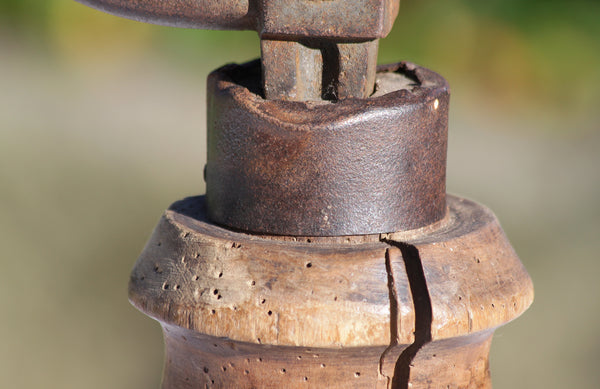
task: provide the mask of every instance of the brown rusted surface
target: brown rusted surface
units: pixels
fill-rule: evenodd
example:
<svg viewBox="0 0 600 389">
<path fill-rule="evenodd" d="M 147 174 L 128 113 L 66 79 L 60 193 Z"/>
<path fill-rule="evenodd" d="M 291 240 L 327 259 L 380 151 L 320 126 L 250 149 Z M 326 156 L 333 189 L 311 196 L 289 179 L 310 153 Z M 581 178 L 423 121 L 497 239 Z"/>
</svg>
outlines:
<svg viewBox="0 0 600 389">
<path fill-rule="evenodd" d="M 498 327 L 520 315 L 533 300 L 531 281 L 508 243 L 495 217 L 489 210 L 472 202 L 449 196 L 447 216 L 437 224 L 422 229 L 392 234 L 339 238 L 298 238 L 250 235 L 221 228 L 208 221 L 203 197 L 190 198 L 175 204 L 166 212 L 133 270 L 130 283 L 130 298 L 133 304 L 163 325 L 167 349 L 163 388 L 209 387 L 221 388 L 300 387 L 430 388 L 435 387 L 468 388 L 490 388 L 488 354 L 492 332 Z"/>
<path fill-rule="evenodd" d="M 261 0 L 261 37 L 272 39 L 295 39 L 299 37 L 317 37 L 348 40 L 370 40 L 385 37 L 389 32 L 398 13 L 399 0 L 355 0 L 351 1 L 343 0 Z"/>
<path fill-rule="evenodd" d="M 337 44 L 337 49 L 334 64 L 339 64 L 338 67 L 332 66 L 335 73 L 332 79 L 334 80 L 332 90 L 333 96 L 323 96 L 327 99 L 334 100 L 356 97 L 358 98 L 371 96 L 374 92 L 377 67 L 377 57 L 379 41 L 374 40 L 362 43 L 343 43 Z"/>
<path fill-rule="evenodd" d="M 211 73 L 208 82 L 208 151 L 206 172 L 207 196 L 210 218 L 220 224 L 246 231 L 282 235 L 306 235 L 325 236 L 381 233 L 418 228 L 439 221 L 445 214 L 445 176 L 449 90 L 446 81 L 435 73 L 407 62 L 380 69 L 378 85 L 380 92 L 369 99 L 347 99 L 334 104 L 325 102 L 309 103 L 264 100 L 256 91 L 258 67 L 257 62 L 240 66 L 230 65 Z"/>
<path fill-rule="evenodd" d="M 375 83 L 377 64 L 377 53 L 379 40 L 371 40 L 364 42 L 341 42 L 319 39 L 305 39 L 300 42 L 262 39 L 261 44 L 264 97 L 268 100 L 313 101 L 325 100 L 336 101 L 351 98 L 366 98 L 372 95 L 375 90 Z"/>
<path fill-rule="evenodd" d="M 137 21 L 149 23 L 176 27 L 189 28 L 223 30 L 251 30 L 256 29 L 258 16 L 256 6 L 256 1 L 252 0 L 75 0 L 90 7 L 112 14 Z"/>
<path fill-rule="evenodd" d="M 262 76 L 264 81 L 263 86 L 264 97 L 269 100 L 276 99 L 301 101 L 322 100 L 323 68 L 323 55 L 319 47 L 312 47 L 293 41 L 269 40 L 261 40 Z"/>
<path fill-rule="evenodd" d="M 341 40 L 371 40 L 387 36 L 398 13 L 399 0 L 354 0 L 350 2 L 345 0 L 164 0 L 76 0 L 81 3 L 108 13 L 144 22 L 170 26 L 205 29 L 246 30 L 257 30 L 263 38 L 284 40 L 304 38 L 327 38 Z"/>
<path fill-rule="evenodd" d="M 335 100 L 354 97 L 365 98 L 373 92 L 377 55 L 378 39 L 387 36 L 398 13 L 399 0 L 210 0 L 159 1 L 155 0 L 76 0 L 82 3 L 109 13 L 140 21 L 171 26 L 207 29 L 257 30 L 262 40 L 263 78 L 266 98 L 303 101 L 320 99 Z"/>
<path fill-rule="evenodd" d="M 277 99 L 301 101 L 325 99 L 330 100 L 339 100 L 347 98 L 365 98 L 373 94 L 377 59 L 378 40 L 388 34 L 398 13 L 399 0 L 294 0 L 260 0 L 259 33 L 263 42 L 263 49 L 262 53 L 265 95 L 267 99 Z M 265 42 L 267 42 L 269 49 L 265 50 Z M 281 47 L 286 47 L 281 52 L 277 49 Z"/>
<path fill-rule="evenodd" d="M 261 43 L 262 71 L 264 83 L 264 97 L 268 100 L 283 100 L 300 101 L 339 100 L 351 97 L 368 97 L 373 93 L 375 84 L 378 40 L 356 43 L 338 43 L 326 41 L 308 40 L 301 42 L 262 39 Z"/>
</svg>

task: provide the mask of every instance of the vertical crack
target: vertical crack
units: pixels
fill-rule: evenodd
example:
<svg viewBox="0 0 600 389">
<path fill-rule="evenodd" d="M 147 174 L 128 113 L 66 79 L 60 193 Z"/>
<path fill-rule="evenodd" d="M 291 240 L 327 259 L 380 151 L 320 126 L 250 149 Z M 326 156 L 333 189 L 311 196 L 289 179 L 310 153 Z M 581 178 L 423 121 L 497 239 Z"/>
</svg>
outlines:
<svg viewBox="0 0 600 389">
<path fill-rule="evenodd" d="M 401 251 L 412 296 L 415 313 L 415 325 L 414 342 L 402 352 L 396 361 L 394 372 L 391 382 L 391 389 L 408 389 L 410 378 L 410 372 L 414 358 L 420 349 L 426 344 L 431 341 L 431 326 L 433 317 L 431 301 L 428 290 L 422 262 L 417 248 L 413 245 L 382 238 L 382 241 L 392 246 L 397 248 Z M 390 285 L 390 276 L 392 281 L 391 287 L 394 287 L 394 293 L 390 292 L 390 311 L 394 310 L 398 313 L 398 301 L 393 282 L 393 275 L 388 250 L 386 253 L 386 267 L 388 274 L 388 285 Z M 391 327 L 397 328 L 397 315 L 391 319 Z M 398 344 L 398 331 L 390 342 Z M 392 346 L 391 344 L 382 357 L 389 351 Z"/>
<path fill-rule="evenodd" d="M 381 355 L 379 362 L 379 375 L 385 377 L 387 381 L 386 387 L 390 388 L 391 381 L 391 377 L 390 377 L 384 373 L 383 368 L 385 360 L 392 351 L 398 344 L 399 322 L 398 324 L 399 306 L 394 277 L 389 249 L 386 249 L 385 256 L 385 265 L 386 269 L 390 304 L 390 344 Z"/>
</svg>

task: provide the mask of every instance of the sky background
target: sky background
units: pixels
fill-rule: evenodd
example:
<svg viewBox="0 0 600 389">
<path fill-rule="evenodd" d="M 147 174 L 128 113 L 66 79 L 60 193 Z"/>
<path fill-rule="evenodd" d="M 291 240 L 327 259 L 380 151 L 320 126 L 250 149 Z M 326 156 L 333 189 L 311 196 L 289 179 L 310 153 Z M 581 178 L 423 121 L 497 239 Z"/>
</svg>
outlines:
<svg viewBox="0 0 600 389">
<path fill-rule="evenodd" d="M 92 10 L 70 0 L 0 0 L 0 243 L 2 247 L 0 294 L 0 388 L 159 388 L 164 346 L 158 324 L 134 309 L 127 301 L 128 273 L 165 208 L 178 199 L 204 192 L 202 169 L 205 159 L 205 79 L 209 71 L 227 62 L 243 62 L 259 56 L 259 41 L 255 32 L 218 32 L 183 30 L 135 23 Z M 449 80 L 452 90 L 449 136 L 448 191 L 480 202 L 493 209 L 534 281 L 537 300 L 523 316 L 497 331 L 491 350 L 491 369 L 495 388 L 600 388 L 600 282 L 600 152 L 600 2 L 590 0 L 560 1 L 472 0 L 404 0 L 392 34 L 381 42 L 379 63 L 408 60 L 437 71 Z"/>
</svg>

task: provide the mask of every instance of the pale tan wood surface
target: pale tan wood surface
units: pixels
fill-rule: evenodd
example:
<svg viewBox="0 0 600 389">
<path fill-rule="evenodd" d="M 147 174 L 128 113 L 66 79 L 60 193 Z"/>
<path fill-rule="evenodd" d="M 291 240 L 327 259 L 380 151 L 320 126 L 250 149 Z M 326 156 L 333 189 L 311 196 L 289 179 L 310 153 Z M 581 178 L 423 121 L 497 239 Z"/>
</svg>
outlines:
<svg viewBox="0 0 600 389">
<path fill-rule="evenodd" d="M 494 329 L 517 317 L 531 304 L 533 293 L 531 280 L 504 235 L 494 215 L 484 207 L 469 201 L 449 196 L 448 216 L 441 222 L 420 230 L 381 235 L 327 238 L 258 236 L 224 229 L 206 220 L 202 197 L 190 198 L 174 204 L 163 216 L 133 270 L 130 283 L 130 298 L 134 305 L 163 324 L 167 349 L 164 388 L 197 387 L 409 387 L 487 388 L 491 386 L 488 364 L 489 347 Z"/>
</svg>

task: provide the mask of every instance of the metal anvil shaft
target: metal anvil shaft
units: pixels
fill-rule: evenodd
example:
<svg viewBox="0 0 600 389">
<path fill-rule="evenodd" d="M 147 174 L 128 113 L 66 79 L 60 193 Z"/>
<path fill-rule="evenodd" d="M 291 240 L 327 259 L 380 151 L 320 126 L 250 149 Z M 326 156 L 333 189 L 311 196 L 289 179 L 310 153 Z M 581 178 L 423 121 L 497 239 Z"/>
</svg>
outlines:
<svg viewBox="0 0 600 389">
<path fill-rule="evenodd" d="M 190 28 L 226 30 L 257 30 L 261 39 L 264 96 L 268 99 L 297 100 L 336 100 L 352 97 L 365 98 L 374 92 L 378 39 L 387 36 L 398 13 L 399 0 L 196 0 L 174 1 L 146 0 L 76 0 L 82 3 L 109 13 L 139 21 L 170 26 Z"/>
</svg>

